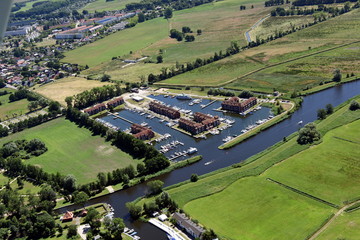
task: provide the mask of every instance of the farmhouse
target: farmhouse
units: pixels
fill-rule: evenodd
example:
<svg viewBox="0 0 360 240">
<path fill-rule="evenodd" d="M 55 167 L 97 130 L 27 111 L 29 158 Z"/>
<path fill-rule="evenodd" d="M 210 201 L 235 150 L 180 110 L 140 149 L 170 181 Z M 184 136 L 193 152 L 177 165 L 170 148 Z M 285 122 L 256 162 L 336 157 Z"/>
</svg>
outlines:
<svg viewBox="0 0 360 240">
<path fill-rule="evenodd" d="M 73 212 L 67 211 L 64 215 L 62 219 L 62 222 L 72 221 L 74 215 Z"/>
<path fill-rule="evenodd" d="M 189 132 L 194 135 L 198 134 L 202 132 L 213 128 L 219 125 L 220 125 L 220 121 L 217 116 L 214 117 L 210 115 L 205 114 L 198 112 L 197 111 L 194 115 L 194 121 L 190 120 L 191 119 L 181 118 L 179 120 L 179 127 Z"/>
<path fill-rule="evenodd" d="M 130 133 L 131 132 L 135 138 L 137 138 L 141 140 L 148 140 L 154 137 L 155 136 L 154 132 L 150 129 L 142 126 L 138 124 L 132 124 Z"/>
<path fill-rule="evenodd" d="M 257 104 L 257 99 L 254 97 L 252 97 L 244 101 L 240 102 L 240 99 L 237 97 L 231 97 L 230 99 L 223 101 L 221 105 L 223 110 L 227 110 L 239 113 L 242 112 L 243 112 L 249 109 L 253 106 Z"/>
<path fill-rule="evenodd" d="M 183 214 L 177 212 L 173 214 L 172 218 L 176 220 L 176 223 L 188 233 L 195 238 L 200 238 L 200 237 L 205 230 L 196 224 L 188 218 Z"/>
<path fill-rule="evenodd" d="M 124 101 L 123 97 L 116 97 L 112 99 L 108 102 L 107 102 L 106 106 L 107 104 L 107 108 L 111 107 L 115 107 L 124 103 Z"/>
<path fill-rule="evenodd" d="M 99 104 L 98 104 L 88 108 L 84 109 L 83 112 L 89 114 L 89 115 L 93 115 L 98 113 L 106 109 L 106 105 L 103 103 Z"/>
<path fill-rule="evenodd" d="M 180 118 L 180 112 L 170 107 L 168 107 L 162 104 L 155 101 L 151 101 L 149 105 L 149 109 L 154 112 L 168 117 L 171 119 L 175 119 Z"/>
</svg>

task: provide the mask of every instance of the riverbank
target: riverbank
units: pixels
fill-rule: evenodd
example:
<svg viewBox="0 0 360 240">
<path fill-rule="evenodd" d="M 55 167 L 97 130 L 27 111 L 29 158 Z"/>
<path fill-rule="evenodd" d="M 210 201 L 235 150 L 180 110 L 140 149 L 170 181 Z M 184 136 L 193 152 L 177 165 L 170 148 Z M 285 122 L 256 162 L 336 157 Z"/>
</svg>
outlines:
<svg viewBox="0 0 360 240">
<path fill-rule="evenodd" d="M 287 110 L 286 111 L 263 123 L 250 130 L 245 133 L 241 134 L 229 141 L 219 146 L 218 148 L 222 150 L 231 148 L 240 143 L 254 136 L 260 132 L 265 130 L 289 117 L 295 106 L 296 105 L 292 102 L 288 102 L 290 103 L 281 103 L 283 108 Z"/>
<path fill-rule="evenodd" d="M 340 136 L 349 139 L 356 139 L 355 130 L 359 124 L 360 111 L 349 111 L 350 99 L 345 103 L 336 108 L 335 112 L 322 121 L 316 121 L 317 128 L 323 137 L 323 141 L 310 145 L 299 145 L 296 140 L 296 133 L 286 139 L 288 140 L 278 144 L 276 147 L 261 153 L 257 156 L 243 164 L 235 165 L 233 169 L 228 169 L 216 174 L 200 178 L 197 182 L 181 184 L 171 188 L 166 189 L 170 195 L 186 212 L 206 226 L 225 238 L 230 238 L 241 235 L 245 237 L 255 233 L 256 239 L 267 239 L 272 238 L 283 239 L 288 232 L 294 232 L 295 228 L 299 230 L 293 239 L 302 239 L 318 227 L 320 223 L 336 210 L 319 201 L 315 201 L 307 196 L 314 196 L 318 199 L 327 201 L 341 206 L 342 202 L 357 195 L 355 190 L 354 179 L 350 173 L 338 172 L 338 169 L 348 169 L 355 172 L 357 167 L 351 168 L 357 153 L 348 151 L 356 145 L 350 145 L 347 141 L 339 140 L 333 136 Z M 283 189 L 278 185 L 265 180 L 270 177 L 296 190 L 296 192 Z M 270 231 L 274 222 L 288 224 L 277 231 Z M 235 229 L 227 227 L 232 223 L 243 226 Z M 254 225 L 255 221 L 257 226 L 263 226 L 261 232 Z M 219 216 L 225 215 L 229 217 L 225 220 Z M 327 179 L 326 184 L 322 184 L 323 178 Z M 240 212 L 235 210 L 240 208 L 244 210 Z M 336 190 L 343 187 L 344 191 Z M 277 211 L 276 217 L 272 214 Z M 360 95 L 356 99 L 360 101 Z M 211 208 L 210 212 L 205 210 Z M 340 146 L 337 150 L 335 146 Z M 332 160 L 328 156 L 333 156 Z"/>
<path fill-rule="evenodd" d="M 172 163 L 169 167 L 163 170 L 153 174 L 148 175 L 135 178 L 131 180 L 127 186 L 122 183 L 115 185 L 109 186 L 107 187 L 112 187 L 113 191 L 111 192 L 106 188 L 100 193 L 90 198 L 91 201 L 91 199 L 95 199 L 109 195 L 127 188 L 132 187 L 140 183 L 145 182 L 152 179 L 162 175 L 170 172 L 176 169 L 182 168 L 195 163 L 203 159 L 201 155 L 198 155 L 181 161 Z M 54 210 L 58 210 L 65 207 L 69 207 L 75 203 L 71 203 L 64 200 L 60 200 L 59 202 L 58 200 Z"/>
<path fill-rule="evenodd" d="M 355 76 L 347 78 L 343 79 L 341 82 L 333 82 L 333 81 L 328 83 L 311 88 L 307 90 L 303 91 L 300 92 L 300 96 L 305 96 L 319 92 L 332 87 L 346 83 L 354 81 L 360 80 L 360 78 Z"/>
</svg>

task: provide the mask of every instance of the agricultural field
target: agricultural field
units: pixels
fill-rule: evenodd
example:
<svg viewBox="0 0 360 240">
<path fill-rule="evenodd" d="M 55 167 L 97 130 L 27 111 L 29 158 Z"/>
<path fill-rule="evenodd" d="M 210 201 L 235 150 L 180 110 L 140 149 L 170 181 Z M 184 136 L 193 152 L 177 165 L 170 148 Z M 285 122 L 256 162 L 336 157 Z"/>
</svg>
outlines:
<svg viewBox="0 0 360 240">
<path fill-rule="evenodd" d="M 83 184 L 94 180 L 100 171 L 105 172 L 111 171 L 117 168 L 122 168 L 132 164 L 136 165 L 139 161 L 135 160 L 129 155 L 121 151 L 99 136 L 93 136 L 89 130 L 79 127 L 73 123 L 63 118 L 59 118 L 40 125 L 6 137 L 0 140 L 0 145 L 12 140 L 21 139 L 31 139 L 38 138 L 46 144 L 48 151 L 38 157 L 31 158 L 27 163 L 42 167 L 46 171 L 52 173 L 60 172 L 62 175 L 72 174 L 76 177 L 79 184 Z"/>
<path fill-rule="evenodd" d="M 223 67 L 229 59 L 224 59 L 208 65 L 204 67 L 208 71 L 204 71 L 197 69 L 174 77 L 161 82 L 161 84 L 176 84 L 181 83 L 185 85 L 195 82 L 206 85 L 210 82 L 219 82 L 227 87 L 238 89 L 252 87 L 258 90 L 277 88 L 284 91 L 291 91 L 295 88 L 303 88 L 309 85 L 319 84 L 322 81 L 329 80 L 335 67 L 339 67 L 344 72 L 351 68 L 353 72 L 358 72 L 359 70 L 357 61 L 353 61 L 358 49 L 351 46 L 331 51 L 328 54 L 319 52 L 319 56 L 324 56 L 328 58 L 326 63 L 333 61 L 336 56 L 343 56 L 341 61 L 321 68 L 323 62 L 316 58 L 317 52 L 329 50 L 330 48 L 344 44 L 358 41 L 360 26 L 359 22 L 360 10 L 357 9 L 338 17 L 334 18 L 268 43 L 242 52 L 232 57 L 231 66 Z M 277 64 L 294 59 L 305 57 L 310 54 L 316 54 L 312 56 L 298 61 L 310 61 L 313 74 L 308 75 L 306 67 L 298 66 L 302 71 L 288 71 L 292 74 L 285 74 L 280 69 L 284 66 L 292 66 L 292 62 L 271 67 L 272 64 Z M 238 75 L 234 74 L 229 74 L 229 72 L 238 71 L 244 64 L 250 64 L 255 61 L 259 66 L 246 71 L 246 77 L 242 72 Z M 251 74 L 254 69 L 260 69 L 264 67 L 268 67 L 261 71 Z M 218 80 L 218 75 L 223 76 L 221 81 Z M 358 30 L 352 34 L 354 28 Z M 344 66 L 351 62 L 349 67 Z M 236 64 L 236 59 L 239 59 L 238 64 Z M 239 60 L 247 60 L 247 63 Z M 349 53 L 349 49 L 354 53 Z"/>
<path fill-rule="evenodd" d="M 48 98 L 59 102 L 65 106 L 65 97 L 72 96 L 93 88 L 111 84 L 93 80 L 88 80 L 84 78 L 78 77 L 68 77 L 63 79 L 57 80 L 54 82 L 43 85 L 36 86 L 34 91 Z"/>
<path fill-rule="evenodd" d="M 359 170 L 357 161 L 360 151 L 356 147 L 360 141 L 360 134 L 357 130 L 360 126 L 359 113 L 348 110 L 348 105 L 346 105 L 316 125 L 323 136 L 321 143 L 312 147 L 299 145 L 296 141 L 296 136 L 284 143 L 280 143 L 249 159 L 239 168 L 232 168 L 212 174 L 200 179 L 198 182 L 183 184 L 167 189 L 171 196 L 188 214 L 226 239 L 287 239 L 291 235 L 291 239 L 303 239 L 316 230 L 336 209 L 282 187 L 267 180 L 271 178 L 289 186 L 340 206 L 344 205 L 344 201 L 358 198 L 359 187 L 357 177 Z M 209 213 L 208 208 L 214 209 Z M 346 139 L 342 140 L 334 137 Z"/>
<path fill-rule="evenodd" d="M 26 99 L 18 100 L 20 101 L 9 102 L 9 98 L 10 94 L 0 96 L 0 102 L 2 103 L 0 106 L 0 121 L 4 120 L 8 118 L 13 118 L 11 117 L 22 115 L 28 112 L 29 111 L 27 106 L 28 106 L 29 101 Z M 10 93 L 14 92 L 15 90 L 10 89 L 6 88 L 4 88 L 0 91 L 5 91 L 5 90 Z"/>
<path fill-rule="evenodd" d="M 86 10 L 90 12 L 95 12 L 95 11 L 99 12 L 103 11 L 120 10 L 125 8 L 127 3 L 128 4 L 131 3 L 140 2 L 140 0 L 116 0 L 112 1 L 100 0 L 96 0 L 96 1 L 89 3 L 86 6 L 79 10 L 79 11 Z"/>
<path fill-rule="evenodd" d="M 210 57 L 216 52 L 223 50 L 230 46 L 231 41 L 237 41 L 241 46 L 247 44 L 245 40 L 244 33 L 248 29 L 258 20 L 269 13 L 272 8 L 265 8 L 262 2 L 255 2 L 253 10 L 250 7 L 250 1 L 245 0 L 240 2 L 235 0 L 226 0 L 203 5 L 192 8 L 174 12 L 174 17 L 168 20 L 160 18 L 151 20 L 137 25 L 133 28 L 116 33 L 92 44 L 80 48 L 67 53 L 64 62 L 75 62 L 83 65 L 87 64 L 92 68 L 82 73 L 87 74 L 102 74 L 104 69 L 116 80 L 121 80 L 125 79 L 129 82 L 138 82 L 138 76 L 134 76 L 131 72 L 138 72 L 146 76 L 151 73 L 158 73 L 161 68 L 174 66 L 176 62 L 183 63 L 200 58 Z M 139 58 L 145 55 L 150 57 L 149 59 L 156 62 L 156 56 L 159 54 L 161 48 L 164 63 L 155 65 L 153 64 L 135 64 L 122 69 L 123 64 L 118 61 L 110 61 L 113 56 L 121 56 L 124 58 Z M 180 31 L 184 25 L 191 28 L 196 39 L 194 42 L 179 42 L 168 37 L 169 30 L 174 28 Z M 239 4 L 247 4 L 247 10 L 239 11 Z M 196 34 L 197 29 L 203 30 L 201 35 Z M 104 52 L 102 55 L 90 53 Z M 114 48 L 107 48 L 111 44 Z M 129 54 L 131 50 L 133 54 Z"/>
</svg>

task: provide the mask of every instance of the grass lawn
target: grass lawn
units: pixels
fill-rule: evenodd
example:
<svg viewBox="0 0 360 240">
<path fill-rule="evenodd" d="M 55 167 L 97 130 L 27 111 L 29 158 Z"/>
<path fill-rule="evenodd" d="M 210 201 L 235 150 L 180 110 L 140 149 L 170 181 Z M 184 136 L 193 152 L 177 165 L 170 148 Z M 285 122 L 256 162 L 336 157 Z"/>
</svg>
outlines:
<svg viewBox="0 0 360 240">
<path fill-rule="evenodd" d="M 79 11 L 86 10 L 90 12 L 100 11 L 104 11 L 119 10 L 124 9 L 126 6 L 126 4 L 138 2 L 140 2 L 140 0 L 116 0 L 112 1 L 100 0 L 96 0 L 96 1 L 89 3 Z"/>
<path fill-rule="evenodd" d="M 317 237 L 317 240 L 339 239 L 349 239 L 347 240 L 357 239 L 360 235 L 360 211 L 357 211 L 349 213 L 344 213 L 336 218 L 328 227 L 326 230 Z"/>
<path fill-rule="evenodd" d="M 268 170 L 265 175 L 273 179 L 336 204 L 341 205 L 343 201 L 349 200 L 360 196 L 359 189 L 360 164 L 359 162 L 360 150 L 359 146 L 360 138 L 360 121 L 357 121 L 328 132 L 324 137 L 322 143 L 298 154 L 288 159 L 282 163 Z M 353 143 L 335 138 L 339 137 L 357 142 Z"/>
<path fill-rule="evenodd" d="M 155 19 L 139 24 L 132 28 L 120 31 L 95 42 L 76 49 L 65 53 L 65 58 L 61 60 L 64 62 L 77 63 L 83 65 L 95 66 L 112 59 L 112 57 L 129 55 L 130 51 L 138 51 L 162 39 L 167 37 L 168 31 L 168 23 L 166 19 L 160 18 Z"/>
<path fill-rule="evenodd" d="M 61 104 L 65 105 L 65 97 L 72 96 L 78 94 L 86 90 L 89 90 L 95 87 L 99 87 L 111 84 L 93 80 L 88 80 L 84 78 L 76 77 L 70 77 L 58 80 L 54 82 L 43 85 L 37 85 L 34 91 L 42 95 L 55 101 L 59 101 Z"/>
<path fill-rule="evenodd" d="M 242 240 L 245 239 L 303 239 L 314 230 L 323 219 L 328 217 L 335 210 L 327 206 L 282 188 L 268 181 L 264 178 L 246 178 L 238 181 L 233 184 L 220 193 L 216 194 L 190 202 L 184 206 L 184 210 L 207 227 L 212 229 L 218 234 L 226 239 Z M 207 210 L 211 207 L 211 211 Z"/>
<path fill-rule="evenodd" d="M 0 145 L 8 141 L 18 139 L 32 139 L 37 138 L 41 140 L 47 145 L 48 151 L 40 156 L 26 160 L 28 164 L 38 165 L 48 172 L 53 173 L 59 172 L 64 175 L 73 174 L 77 179 L 79 184 L 83 184 L 95 180 L 96 176 L 99 172 L 107 172 L 119 168 L 125 167 L 131 164 L 137 164 L 139 161 L 134 160 L 131 156 L 121 151 L 107 142 L 100 136 L 92 136 L 90 131 L 84 128 L 80 128 L 73 123 L 63 118 L 59 118 L 35 127 L 9 136 L 0 140 Z"/>
<path fill-rule="evenodd" d="M 12 118 L 13 114 L 20 115 L 27 113 L 29 111 L 27 107 L 29 102 L 27 99 L 23 99 L 18 101 L 13 102 L 9 102 L 9 98 L 10 94 L 0 96 L 0 102 L 2 103 L 0 106 L 0 121 L 6 119 L 7 117 Z M 11 93 L 15 91 L 15 90 L 10 89 L 6 88 L 2 88 L 1 91 L 5 90 Z"/>
</svg>

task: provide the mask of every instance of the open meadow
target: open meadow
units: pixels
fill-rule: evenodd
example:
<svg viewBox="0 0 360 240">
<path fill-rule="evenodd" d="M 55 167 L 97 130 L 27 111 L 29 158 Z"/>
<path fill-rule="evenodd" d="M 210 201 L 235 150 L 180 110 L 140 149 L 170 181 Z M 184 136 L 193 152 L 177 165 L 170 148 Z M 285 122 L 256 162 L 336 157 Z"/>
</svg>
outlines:
<svg viewBox="0 0 360 240">
<path fill-rule="evenodd" d="M 83 72 L 85 74 L 102 74 L 105 68 L 107 74 L 111 75 L 113 79 L 120 80 L 124 79 L 128 82 L 138 82 L 138 76 L 133 76 L 132 72 L 139 72 L 146 77 L 151 73 L 158 73 L 161 68 L 174 66 L 176 62 L 183 63 L 194 60 L 197 58 L 206 58 L 211 56 L 216 52 L 223 50 L 230 46 L 231 41 L 236 41 L 242 46 L 247 44 L 245 39 L 244 34 L 254 23 L 270 12 L 272 8 L 265 8 L 262 2 L 253 2 L 246 0 L 239 1 L 235 0 L 225 0 L 202 5 L 189 9 L 174 12 L 172 18 L 168 20 L 159 18 L 140 23 L 133 28 L 116 33 L 92 44 L 87 45 L 69 52 L 65 54 L 64 62 L 75 62 L 83 65 L 88 64 L 91 68 Z M 122 64 L 117 60 L 111 62 L 111 58 L 115 56 L 121 56 L 124 58 L 139 58 L 142 56 L 150 56 L 150 60 L 156 62 L 156 56 L 159 54 L 161 48 L 163 59 L 163 63 L 155 65 L 138 63 L 121 69 Z M 192 42 L 178 41 L 169 37 L 169 30 L 174 28 L 180 31 L 185 26 L 190 27 L 196 39 Z M 248 9 L 241 11 L 239 10 L 240 3 L 246 5 Z M 197 36 L 196 32 L 198 29 L 202 29 L 202 34 Z M 254 7 L 252 10 L 249 3 L 253 3 Z M 110 44 L 113 48 L 107 48 Z M 99 56 L 100 51 L 104 54 Z M 131 50 L 133 54 L 129 54 Z"/>
<path fill-rule="evenodd" d="M 344 201 L 358 198 L 359 187 L 357 175 L 359 171 L 357 160 L 360 152 L 356 147 L 360 140 L 360 134 L 358 130 L 360 126 L 360 117 L 359 112 L 350 111 L 347 104 L 316 125 L 323 136 L 321 143 L 311 147 L 297 144 L 296 136 L 285 142 L 280 143 L 248 159 L 237 168 L 231 168 L 208 175 L 194 183 L 181 184 L 167 189 L 171 196 L 188 214 L 226 239 L 303 239 L 316 230 L 336 209 L 295 192 L 267 180 L 270 178 L 326 201 L 342 206 Z M 214 211 L 207 211 L 210 207 Z"/>
<path fill-rule="evenodd" d="M 34 91 L 48 98 L 59 102 L 65 106 L 65 98 L 69 96 L 73 96 L 80 93 L 93 88 L 111 84 L 111 83 L 102 82 L 94 80 L 88 80 L 84 78 L 78 77 L 69 77 L 57 80 L 54 82 L 43 85 L 36 86 Z"/>
<path fill-rule="evenodd" d="M 95 12 L 95 11 L 99 12 L 103 11 L 120 10 L 125 8 L 127 3 L 128 4 L 131 3 L 140 2 L 140 0 L 115 0 L 111 1 L 101 0 L 97 0 L 87 4 L 86 6 L 81 9 L 79 11 L 86 10 L 90 12 Z"/>
<path fill-rule="evenodd" d="M 346 73 L 351 69 L 354 73 L 359 71 L 358 62 L 355 55 L 358 50 L 356 45 L 332 50 L 327 53 L 320 53 L 342 44 L 350 43 L 358 41 L 360 34 L 360 10 L 356 9 L 348 13 L 315 25 L 252 49 L 247 50 L 228 58 L 210 64 L 201 68 L 179 75 L 161 82 L 159 84 L 173 84 L 190 85 L 195 82 L 199 85 L 208 85 L 214 82 L 227 87 L 237 89 L 253 87 L 256 90 L 277 88 L 283 91 L 291 91 L 295 89 L 301 89 L 309 85 L 315 85 L 325 80 L 329 80 L 332 75 L 334 68 L 338 67 Z M 259 66 L 234 74 L 231 73 L 252 64 L 254 62 Z M 310 61 L 312 66 L 297 64 L 299 65 L 292 65 L 294 59 L 294 64 L 298 61 Z M 285 72 L 278 69 L 287 67 L 285 66 L 296 67 L 295 71 L 288 70 Z M 338 56 L 342 59 L 337 63 L 334 62 L 335 58 L 340 59 Z M 306 57 L 302 60 L 296 60 L 296 58 Z M 251 74 L 254 69 L 261 70 Z M 271 66 L 274 64 L 280 64 L 285 63 L 282 65 Z M 226 66 L 229 59 L 233 60 Z M 219 81 L 219 76 L 223 77 Z M 311 68 L 311 71 L 305 67 Z M 349 67 L 345 66 L 350 63 Z M 311 54 L 315 55 L 307 57 Z"/>
<path fill-rule="evenodd" d="M 84 128 L 80 128 L 73 123 L 63 118 L 59 118 L 43 124 L 9 136 L 4 138 L 0 139 L 0 145 L 12 140 L 21 139 L 25 139 L 29 140 L 37 138 L 45 143 L 48 151 L 38 157 L 34 157 L 29 160 L 24 160 L 30 164 L 40 166 L 47 172 L 54 173 L 58 172 L 64 175 L 73 174 L 81 185 L 94 180 L 99 172 L 106 172 L 125 167 L 131 164 L 136 165 L 139 161 L 135 160 L 129 155 L 121 151 L 99 136 L 93 136 L 89 130 Z"/>
<path fill-rule="evenodd" d="M 14 115 L 18 115 L 18 116 L 26 113 L 29 112 L 28 107 L 29 101 L 26 99 L 24 99 L 12 102 L 9 102 L 9 97 L 11 93 L 15 91 L 16 90 L 5 88 L 1 89 L 4 91 L 6 90 L 10 94 L 0 96 L 0 103 L 1 101 L 0 110 L 0 121 L 5 120 L 5 119 L 14 117 Z"/>
<path fill-rule="evenodd" d="M 360 211 L 358 210 L 353 212 L 348 213 L 344 213 L 341 215 L 331 223 L 327 229 L 316 238 L 318 240 L 339 239 L 357 239 L 358 236 L 360 236 Z"/>
</svg>

